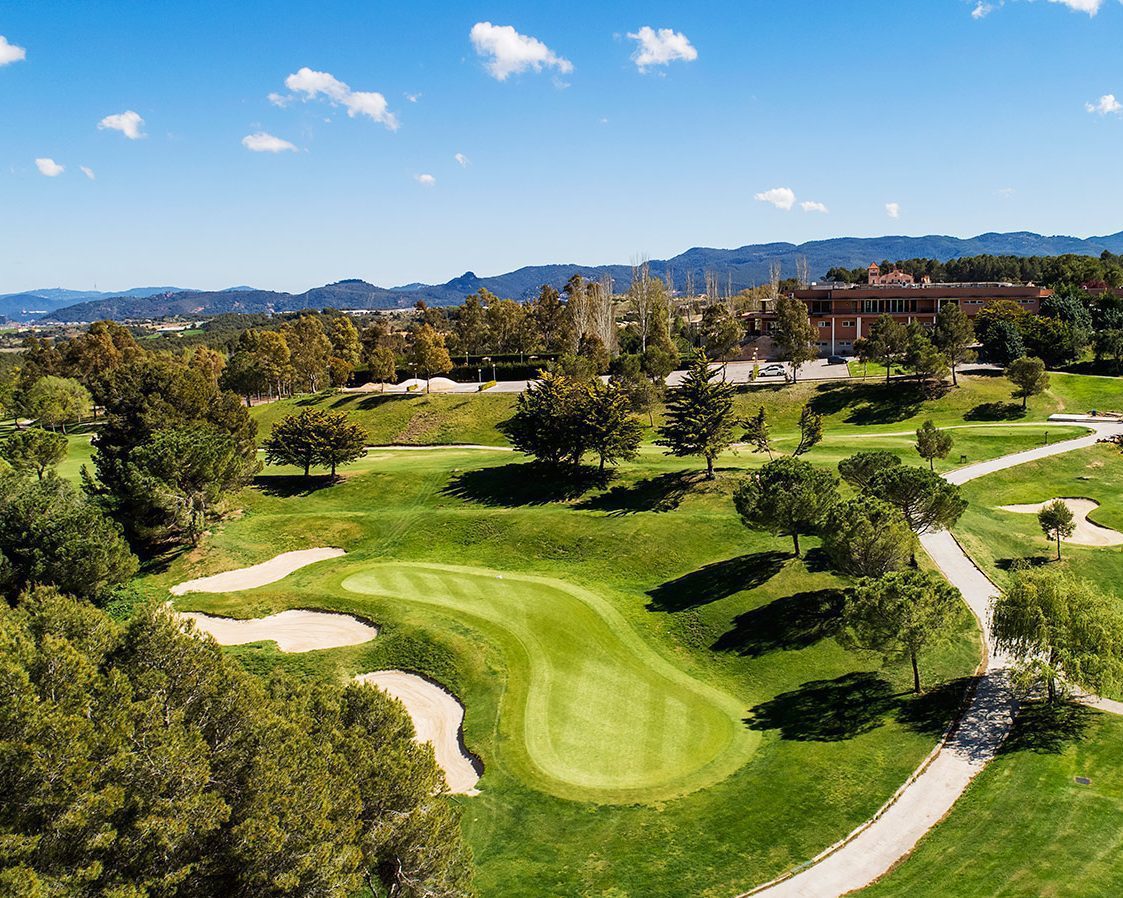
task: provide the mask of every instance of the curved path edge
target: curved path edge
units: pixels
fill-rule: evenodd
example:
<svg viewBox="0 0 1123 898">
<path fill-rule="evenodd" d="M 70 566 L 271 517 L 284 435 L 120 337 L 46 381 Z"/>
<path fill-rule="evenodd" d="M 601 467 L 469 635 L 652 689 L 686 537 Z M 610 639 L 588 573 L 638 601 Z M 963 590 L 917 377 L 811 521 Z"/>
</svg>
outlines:
<svg viewBox="0 0 1123 898">
<path fill-rule="evenodd" d="M 1009 658 L 994 651 L 988 616 L 989 603 L 999 590 L 971 560 L 951 533 L 943 531 L 922 536 L 922 545 L 949 582 L 957 587 L 979 622 L 984 641 L 984 659 L 966 707 L 943 740 L 878 812 L 847 836 L 799 868 L 738 896 L 767 895 L 776 898 L 840 898 L 874 883 L 910 854 L 922 837 L 945 817 L 977 774 L 993 759 L 1012 726 L 1016 702 L 1009 680 Z M 1091 446 L 1108 437 L 1123 433 L 1123 423 L 1089 418 L 1075 421 L 1070 418 L 1055 423 L 1087 425 L 1092 434 L 967 466 L 944 475 L 949 482 L 960 484 L 1010 467 Z M 1083 698 L 1091 706 L 1110 713 L 1123 713 L 1123 703 L 1090 696 Z"/>
</svg>

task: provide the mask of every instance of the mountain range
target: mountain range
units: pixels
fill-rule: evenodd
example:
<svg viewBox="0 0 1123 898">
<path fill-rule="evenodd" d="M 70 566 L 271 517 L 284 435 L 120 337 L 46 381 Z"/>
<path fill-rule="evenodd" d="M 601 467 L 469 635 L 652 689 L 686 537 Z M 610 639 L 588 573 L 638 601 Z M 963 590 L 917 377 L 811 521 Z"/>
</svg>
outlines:
<svg viewBox="0 0 1123 898">
<path fill-rule="evenodd" d="M 242 286 L 219 291 L 195 291 L 167 287 L 139 288 L 109 295 L 56 289 L 0 295 L 0 314 L 14 320 L 56 322 L 207 316 L 230 312 L 281 312 L 311 308 L 380 309 L 407 308 L 422 300 L 433 306 L 455 305 L 482 287 L 501 297 L 529 300 L 544 283 L 560 288 L 575 273 L 596 280 L 608 275 L 621 292 L 631 279 L 631 265 L 547 264 L 522 268 L 497 276 L 481 277 L 470 271 L 442 284 L 412 283 L 396 287 L 382 287 L 351 278 L 296 294 L 260 290 Z M 782 242 L 748 245 L 733 249 L 693 248 L 670 259 L 650 261 L 651 274 L 662 278 L 669 270 L 677 289 L 682 289 L 689 274 L 700 291 L 707 271 L 714 273 L 723 286 L 730 282 L 736 291 L 767 282 L 771 264 L 779 261 L 783 277 L 794 276 L 797 257 L 807 258 L 812 276 L 821 278 L 830 267 L 863 267 L 873 261 L 919 258 L 950 259 L 984 254 L 1025 256 L 1074 254 L 1098 256 L 1103 252 L 1123 253 L 1123 231 L 1100 237 L 1047 236 L 1021 231 L 960 238 L 940 235 L 861 238 L 844 237 L 796 244 Z"/>
</svg>

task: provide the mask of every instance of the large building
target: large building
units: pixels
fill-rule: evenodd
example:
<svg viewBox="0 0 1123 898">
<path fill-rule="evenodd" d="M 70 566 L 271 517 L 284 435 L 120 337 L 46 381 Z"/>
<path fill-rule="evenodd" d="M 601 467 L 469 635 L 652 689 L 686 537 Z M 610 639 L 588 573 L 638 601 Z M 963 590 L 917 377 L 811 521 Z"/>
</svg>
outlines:
<svg viewBox="0 0 1123 898">
<path fill-rule="evenodd" d="M 917 322 L 931 328 L 940 308 L 949 303 L 957 304 L 970 319 L 990 303 L 1005 300 L 1017 303 L 1029 313 L 1038 313 L 1042 300 L 1052 294 L 1051 290 L 1034 286 L 1005 283 L 914 283 L 908 274 L 894 271 L 882 276 L 875 265 L 869 270 L 878 280 L 872 284 L 839 284 L 817 285 L 795 291 L 791 295 L 807 304 L 810 318 L 817 331 L 819 351 L 823 355 L 852 355 L 855 341 L 868 335 L 870 328 L 880 315 L 887 314 L 903 323 Z M 769 335 L 773 317 L 767 309 L 749 319 L 748 330 L 756 345 L 747 345 L 748 354 L 766 358 L 772 354 Z"/>
</svg>

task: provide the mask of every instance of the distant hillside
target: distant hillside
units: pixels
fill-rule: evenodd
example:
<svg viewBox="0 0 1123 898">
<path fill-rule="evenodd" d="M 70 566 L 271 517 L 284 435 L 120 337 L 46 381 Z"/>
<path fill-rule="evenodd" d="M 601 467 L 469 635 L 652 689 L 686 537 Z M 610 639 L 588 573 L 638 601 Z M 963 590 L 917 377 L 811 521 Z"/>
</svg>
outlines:
<svg viewBox="0 0 1123 898">
<path fill-rule="evenodd" d="M 44 320 L 69 322 L 133 318 L 155 318 L 176 315 L 211 315 L 226 312 L 274 312 L 316 308 L 387 309 L 412 307 L 420 298 L 435 306 L 457 305 L 482 286 L 501 297 L 530 299 L 544 283 L 560 288 L 575 272 L 593 280 L 609 274 L 621 292 L 632 277 L 629 265 L 588 266 L 577 264 L 551 264 L 523 268 L 493 277 L 480 277 L 470 271 L 441 285 L 412 284 L 387 288 L 352 279 L 294 294 L 238 288 L 212 292 L 187 291 L 144 296 L 103 297 L 62 307 L 55 305 Z M 684 288 L 688 272 L 701 290 L 707 270 L 715 273 L 723 286 L 731 277 L 734 290 L 766 283 L 771 263 L 779 261 L 783 277 L 794 276 L 797 257 L 806 257 L 813 277 L 821 278 L 832 267 L 857 268 L 885 259 L 935 258 L 942 261 L 981 254 L 1023 256 L 1072 254 L 1098 256 L 1105 250 L 1123 254 L 1123 231 L 1112 235 L 1084 239 L 1065 236 L 1044 236 L 1029 232 L 989 233 L 966 239 L 935 235 L 916 237 L 837 238 L 800 244 L 776 243 L 749 245 L 734 249 L 693 248 L 673 258 L 650 261 L 652 273 L 662 278 L 669 269 L 677 289 Z"/>
<path fill-rule="evenodd" d="M 52 311 L 86 301 L 122 297 L 150 297 L 155 295 L 181 292 L 184 288 L 171 286 L 135 288 L 121 292 L 78 291 L 59 288 L 47 288 L 7 294 L 0 294 L 0 315 L 12 321 L 29 321 L 42 316 L 44 312 Z"/>
</svg>

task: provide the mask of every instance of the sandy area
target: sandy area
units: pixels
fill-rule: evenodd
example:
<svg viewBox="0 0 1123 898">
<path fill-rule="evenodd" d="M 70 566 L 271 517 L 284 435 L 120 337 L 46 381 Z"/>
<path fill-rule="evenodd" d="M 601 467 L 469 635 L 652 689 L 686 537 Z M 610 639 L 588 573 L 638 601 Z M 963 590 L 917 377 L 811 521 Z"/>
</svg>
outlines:
<svg viewBox="0 0 1123 898">
<path fill-rule="evenodd" d="M 1062 500 L 1073 513 L 1075 520 L 1075 533 L 1067 541 L 1074 544 L 1097 547 L 1105 547 L 1123 545 L 1123 533 L 1096 524 L 1088 520 L 1087 515 L 1099 507 L 1099 503 L 1086 498 L 1066 498 Z M 1017 513 L 1036 514 L 1045 506 L 1054 500 L 1034 504 L 999 506 L 1000 510 Z"/>
<path fill-rule="evenodd" d="M 174 596 L 192 592 L 219 593 L 246 590 L 269 584 L 282 579 L 294 571 L 321 560 L 342 556 L 346 552 L 341 548 L 324 547 L 281 553 L 268 561 L 248 567 L 188 581 L 172 586 L 170 591 Z"/>
<path fill-rule="evenodd" d="M 193 621 L 199 630 L 210 635 L 222 645 L 235 645 L 264 641 L 274 641 L 281 652 L 296 653 L 361 644 L 375 638 L 378 629 L 349 615 L 305 610 L 289 610 L 262 618 L 245 620 L 211 616 L 195 612 L 178 612 L 181 618 Z"/>
<path fill-rule="evenodd" d="M 376 686 L 402 702 L 413 721 L 418 741 L 432 743 L 437 764 L 443 769 L 450 792 L 475 796 L 479 775 L 472 761 L 463 750 L 460 735 L 464 714 L 464 708 L 455 697 L 440 687 L 416 675 L 396 670 L 387 670 L 358 675 L 356 681 Z"/>
</svg>

